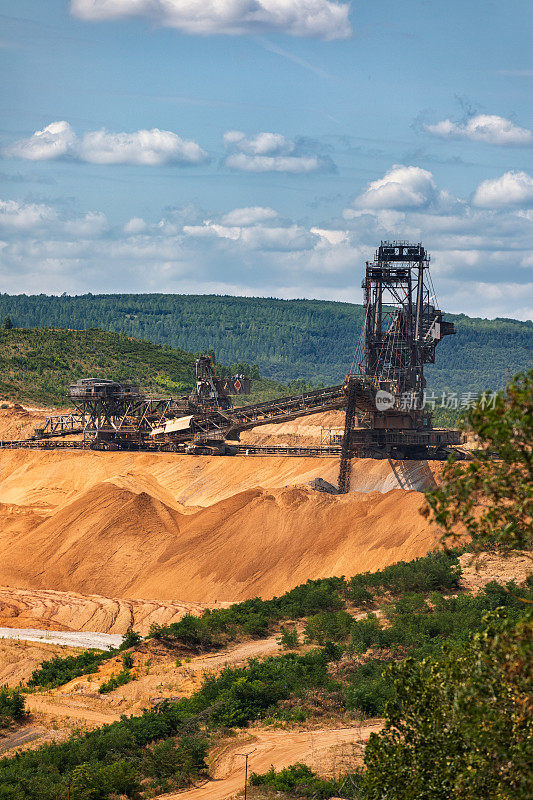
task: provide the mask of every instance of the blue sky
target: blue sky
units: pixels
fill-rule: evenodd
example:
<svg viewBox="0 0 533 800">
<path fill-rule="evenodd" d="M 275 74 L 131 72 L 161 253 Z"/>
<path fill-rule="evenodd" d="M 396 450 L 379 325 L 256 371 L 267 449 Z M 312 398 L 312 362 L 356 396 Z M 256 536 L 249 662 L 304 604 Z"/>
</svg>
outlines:
<svg viewBox="0 0 533 800">
<path fill-rule="evenodd" d="M 1 0 L 2 118 L 0 133 L 0 291 L 30 293 L 159 291 L 325 298 L 360 302 L 362 266 L 382 238 L 421 239 L 432 254 L 434 277 L 443 309 L 475 315 L 531 318 L 533 311 L 533 113 L 532 6 L 530 1 L 354 0 L 352 4 L 321 0 Z"/>
</svg>

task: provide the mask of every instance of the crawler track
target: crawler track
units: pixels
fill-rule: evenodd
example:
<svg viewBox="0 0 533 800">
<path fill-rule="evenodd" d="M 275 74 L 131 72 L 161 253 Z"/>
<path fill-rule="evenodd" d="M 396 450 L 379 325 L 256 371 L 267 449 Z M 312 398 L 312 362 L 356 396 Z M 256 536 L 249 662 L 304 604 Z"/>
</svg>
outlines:
<svg viewBox="0 0 533 800">
<path fill-rule="evenodd" d="M 340 446 L 323 447 L 287 446 L 230 445 L 228 455 L 255 456 L 275 455 L 309 457 L 340 457 Z M 66 441 L 58 439 L 42 440 L 18 440 L 0 441 L 0 449 L 21 449 L 48 450 L 65 449 L 79 450 L 104 449 L 99 447 L 93 448 L 90 441 Z M 163 449 L 158 445 L 150 442 L 132 449 L 141 452 L 173 452 Z M 186 454 L 186 450 L 176 451 L 176 454 Z"/>
</svg>

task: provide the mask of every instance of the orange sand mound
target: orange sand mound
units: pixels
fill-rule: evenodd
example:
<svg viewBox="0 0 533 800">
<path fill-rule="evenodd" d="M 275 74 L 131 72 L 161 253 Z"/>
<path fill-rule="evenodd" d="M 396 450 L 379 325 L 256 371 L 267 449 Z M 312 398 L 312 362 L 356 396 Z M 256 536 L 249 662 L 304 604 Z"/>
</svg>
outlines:
<svg viewBox="0 0 533 800">
<path fill-rule="evenodd" d="M 64 413 L 63 410 L 48 408 L 50 409 L 37 408 L 30 406 L 24 406 L 18 403 L 14 403 L 10 401 L 3 401 L 0 397 L 0 406 L 7 406 L 0 408 L 0 440 L 23 439 L 33 437 L 35 427 L 42 427 L 46 418 L 53 414 Z"/>
<path fill-rule="evenodd" d="M 243 444 L 294 445 L 321 445 L 322 435 L 327 436 L 327 432 L 332 429 L 344 429 L 345 411 L 333 410 L 310 415 L 287 422 L 261 426 L 242 432 L 240 439 Z"/>
<path fill-rule="evenodd" d="M 166 502 L 187 506 L 206 506 L 251 488 L 278 488 L 306 484 L 318 476 L 336 485 L 340 463 L 335 458 L 253 457 L 215 457 L 123 452 L 103 453 L 92 451 L 58 451 L 0 450 L 0 503 L 28 507 L 40 513 L 48 513 L 73 500 L 78 494 L 107 479 L 142 482 L 148 492 Z M 353 459 L 351 491 L 387 491 L 400 487 L 421 490 L 431 484 L 434 473 L 441 469 L 441 462 L 390 462 L 385 460 Z"/>
<path fill-rule="evenodd" d="M 232 601 L 260 595 L 266 597 L 278 594 L 310 578 L 378 569 L 401 558 L 411 558 L 426 552 L 434 544 L 434 535 L 419 512 L 422 500 L 420 493 L 398 490 L 332 496 L 286 483 L 302 483 L 319 474 L 331 479 L 339 466 L 334 460 L 290 459 L 199 458 L 145 454 L 51 453 L 5 453 L 0 468 L 0 498 L 38 508 L 34 526 L 26 526 L 17 537 L 0 532 L 0 583 L 9 586 L 172 602 L 177 600 L 199 602 Z M 391 469 L 386 462 L 359 463 L 370 471 L 353 475 L 356 481 L 376 486 L 391 479 Z M 238 491 L 239 486 L 253 484 L 255 479 L 274 488 L 254 487 Z M 193 500 L 196 505 L 201 497 L 207 508 L 184 507 Z"/>
</svg>

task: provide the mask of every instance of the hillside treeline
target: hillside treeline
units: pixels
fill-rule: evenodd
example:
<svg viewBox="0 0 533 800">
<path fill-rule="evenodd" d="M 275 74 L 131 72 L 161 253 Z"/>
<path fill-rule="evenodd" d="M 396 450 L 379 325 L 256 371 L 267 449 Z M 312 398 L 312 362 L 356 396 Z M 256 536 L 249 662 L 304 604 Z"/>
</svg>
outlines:
<svg viewBox="0 0 533 800">
<path fill-rule="evenodd" d="M 314 300 L 286 300 L 205 295 L 138 294 L 88 295 L 72 297 L 9 295 L 0 295 L 0 319 L 9 315 L 17 327 L 48 327 L 74 329 L 100 328 L 160 344 L 166 344 L 191 352 L 213 350 L 220 364 L 243 362 L 258 365 L 261 375 L 282 382 L 303 378 L 307 382 L 330 384 L 340 381 L 350 369 L 363 320 L 363 306 L 346 303 Z M 436 392 L 449 391 L 459 393 L 501 389 L 513 374 L 529 366 L 533 349 L 533 323 L 506 319 L 487 320 L 470 318 L 464 315 L 446 315 L 456 323 L 457 335 L 446 338 L 437 350 L 437 364 L 427 367 L 428 386 Z"/>
</svg>

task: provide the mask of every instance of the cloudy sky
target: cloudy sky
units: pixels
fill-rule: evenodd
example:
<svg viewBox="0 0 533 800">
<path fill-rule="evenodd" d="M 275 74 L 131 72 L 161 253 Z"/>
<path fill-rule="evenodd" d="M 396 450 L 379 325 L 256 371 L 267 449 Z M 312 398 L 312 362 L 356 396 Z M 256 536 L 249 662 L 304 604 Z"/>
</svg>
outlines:
<svg viewBox="0 0 533 800">
<path fill-rule="evenodd" d="M 531 0 L 352 0 L 0 0 L 2 108 L 0 143 L 0 291 L 14 293 L 186 292 L 336 299 L 360 303 L 363 265 L 381 239 L 422 240 L 432 255 L 433 275 L 443 309 L 477 316 L 533 318 L 533 62 L 531 46 L 533 7 Z"/>
</svg>

